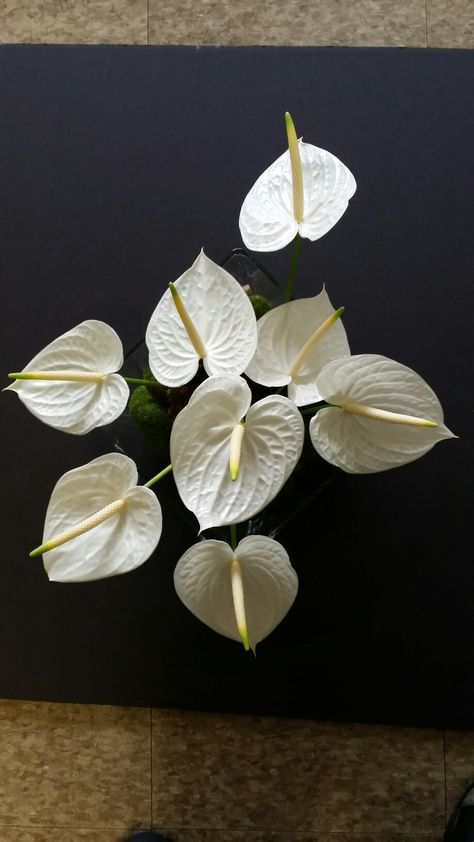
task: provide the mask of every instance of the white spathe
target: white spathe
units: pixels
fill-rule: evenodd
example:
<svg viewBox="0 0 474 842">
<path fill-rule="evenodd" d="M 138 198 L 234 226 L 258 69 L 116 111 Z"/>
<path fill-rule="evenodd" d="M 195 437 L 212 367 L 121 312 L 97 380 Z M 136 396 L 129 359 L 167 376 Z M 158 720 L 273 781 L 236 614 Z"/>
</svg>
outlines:
<svg viewBox="0 0 474 842">
<path fill-rule="evenodd" d="M 290 151 L 284 152 L 257 180 L 245 199 L 240 212 L 239 223 L 242 238 L 247 248 L 261 252 L 269 252 L 281 249 L 293 240 L 296 234 L 314 241 L 326 234 L 338 221 L 346 209 L 349 201 L 356 189 L 356 182 L 351 172 L 339 159 L 329 152 L 299 140 L 298 145 L 302 169 L 304 204 L 303 221 L 297 222 L 294 216 Z"/>
<path fill-rule="evenodd" d="M 123 364 L 123 348 L 117 333 L 106 323 L 95 320 L 87 320 L 52 341 L 28 363 L 22 372 L 51 371 L 75 371 L 87 373 L 101 373 L 106 376 L 99 382 L 68 382 L 57 380 L 16 380 L 4 391 L 14 391 L 32 414 L 48 425 L 67 433 L 83 435 L 97 427 L 111 423 L 125 411 L 129 395 L 129 388 L 123 377 L 115 373 Z"/>
<path fill-rule="evenodd" d="M 54 488 L 46 514 L 43 537 L 43 543 L 81 522 L 117 499 L 122 499 L 126 502 L 122 510 L 91 530 L 44 554 L 43 563 L 50 580 L 65 582 L 85 582 L 110 577 L 131 571 L 145 562 L 157 546 L 162 532 L 162 515 L 159 501 L 151 489 L 137 485 L 138 475 L 136 465 L 129 457 L 116 453 L 110 453 L 95 459 L 85 465 L 72 470 L 63 475 Z"/>
<path fill-rule="evenodd" d="M 329 363 L 319 375 L 317 385 L 323 399 L 334 406 L 320 409 L 310 422 L 310 434 L 313 445 L 320 456 L 348 473 L 374 473 L 406 464 L 421 457 L 442 439 L 456 437 L 443 423 L 443 411 L 437 396 L 424 380 L 413 370 L 395 361 L 380 355 L 363 354 Z M 438 426 L 417 426 L 409 424 L 395 423 L 354 414 L 339 407 L 350 403 L 433 421 Z"/>
<path fill-rule="evenodd" d="M 177 416 L 171 432 L 170 447 L 174 478 L 180 495 L 184 503 L 198 518 L 201 530 L 217 526 L 236 523 L 252 517 L 269 503 L 277 494 L 295 467 L 302 450 L 304 434 L 304 422 L 294 403 L 280 395 L 272 395 L 250 406 L 252 394 L 244 378 L 217 376 L 209 378 L 195 390 L 187 406 Z M 229 470 L 230 444 L 233 430 L 246 416 L 239 469 L 237 479 L 231 480 Z"/>
<path fill-rule="evenodd" d="M 256 317 L 250 301 L 238 282 L 226 271 L 213 262 L 201 251 L 195 262 L 174 284 L 205 348 L 206 354 L 203 358 L 203 365 L 208 375 L 226 374 L 240 375 L 254 354 L 257 340 Z M 146 343 L 148 347 L 150 367 L 156 379 L 165 386 L 178 387 L 190 381 L 197 372 L 200 358 L 186 330 L 174 304 L 171 292 L 166 290 L 151 317 L 146 333 Z"/>
<path fill-rule="evenodd" d="M 242 578 L 246 623 L 250 647 L 254 652 L 257 643 L 269 635 L 285 616 L 293 603 L 298 589 L 298 579 L 284 547 L 273 539 L 259 535 L 251 535 L 241 540 L 234 552 L 226 542 L 214 540 L 204 540 L 188 549 L 180 559 L 174 572 L 174 581 L 177 594 L 185 605 L 196 617 L 218 633 L 235 640 L 240 640 L 234 608 L 231 583 L 231 564 L 234 558 L 238 559 Z"/>
<path fill-rule="evenodd" d="M 312 298 L 298 299 L 279 306 L 271 310 L 257 321 L 258 339 L 256 352 L 245 372 L 248 377 L 256 382 L 269 387 L 288 386 L 288 396 L 298 407 L 320 401 L 321 397 L 316 382 L 319 374 L 324 366 L 332 360 L 351 355 L 345 329 L 339 317 L 321 337 L 298 371 L 293 377 L 288 373 L 295 358 L 306 341 L 323 322 L 335 311 L 324 288 L 319 294 Z"/>
</svg>

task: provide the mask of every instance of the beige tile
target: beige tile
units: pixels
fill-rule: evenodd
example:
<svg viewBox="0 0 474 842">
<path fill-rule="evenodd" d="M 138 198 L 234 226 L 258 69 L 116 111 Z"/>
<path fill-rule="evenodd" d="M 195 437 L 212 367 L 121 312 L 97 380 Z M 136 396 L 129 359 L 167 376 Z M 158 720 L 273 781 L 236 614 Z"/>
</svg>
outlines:
<svg viewBox="0 0 474 842">
<path fill-rule="evenodd" d="M 227 29 L 228 7 L 227 0 L 162 0 L 149 0 L 149 44 L 219 44 L 227 42 Z"/>
<path fill-rule="evenodd" d="M 449 816 L 460 797 L 474 779 L 474 732 L 446 732 L 446 794 L 447 812 Z"/>
<path fill-rule="evenodd" d="M 109 828 L 146 827 L 150 822 L 150 713 L 148 709 L 19 702 L 0 702 L 0 825 L 43 826 L 90 828 Z"/>
<path fill-rule="evenodd" d="M 17 826 L 13 827 L 0 827 L 0 842 L 122 842 L 128 833 L 128 829 L 118 830 L 110 830 L 106 829 L 88 830 L 73 828 L 68 829 L 51 827 L 39 828 L 21 827 Z"/>
<path fill-rule="evenodd" d="M 428 43 L 429 47 L 451 47 L 474 48 L 474 0 L 427 0 L 427 21 Z"/>
<path fill-rule="evenodd" d="M 147 0 L 37 0 L 33 2 L 13 0 L 0 0 L 0 43 L 114 43 L 147 44 Z"/>
<path fill-rule="evenodd" d="M 229 7 L 229 30 L 228 43 L 234 44 L 291 45 L 353 45 L 426 46 L 426 17 L 425 0 L 322 0 L 288 0 L 284 4 L 277 0 L 231 0 Z"/>
<path fill-rule="evenodd" d="M 375 834 L 305 833 L 295 833 L 264 831 L 215 831 L 203 829 L 193 829 L 159 828 L 162 833 L 169 834 L 174 842 L 381 842 L 380 833 Z M 383 842 L 442 842 L 442 835 L 435 836 L 422 834 L 400 834 L 383 835 Z"/>
<path fill-rule="evenodd" d="M 428 834 L 432 839 L 441 834 L 444 826 L 444 773 L 443 734 L 437 731 L 354 725 L 326 724 L 301 720 L 153 711 L 153 820 L 157 826 L 234 830 L 277 830 L 281 832 L 397 833 Z"/>
</svg>

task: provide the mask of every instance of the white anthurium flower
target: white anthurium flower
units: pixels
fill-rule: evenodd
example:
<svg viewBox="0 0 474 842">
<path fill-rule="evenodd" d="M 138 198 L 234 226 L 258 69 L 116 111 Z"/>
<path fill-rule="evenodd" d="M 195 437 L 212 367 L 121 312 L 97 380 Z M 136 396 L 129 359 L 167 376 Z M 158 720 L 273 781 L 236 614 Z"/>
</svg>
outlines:
<svg viewBox="0 0 474 842">
<path fill-rule="evenodd" d="M 251 380 L 269 387 L 288 386 L 288 396 L 298 407 L 320 401 L 321 397 L 316 382 L 321 369 L 332 360 L 351 355 L 346 332 L 339 317 L 344 308 L 335 311 L 324 288 L 317 296 L 288 302 L 271 310 L 258 320 L 258 348 L 245 373 Z"/>
<path fill-rule="evenodd" d="M 167 387 L 178 387 L 190 381 L 196 373 L 201 358 L 207 375 L 239 375 L 245 369 L 255 350 L 257 339 L 256 317 L 250 300 L 238 282 L 226 271 L 212 261 L 201 251 L 195 262 L 164 294 L 153 313 L 146 332 L 146 343 L 148 347 L 150 368 L 158 381 Z"/>
<path fill-rule="evenodd" d="M 356 182 L 351 172 L 337 157 L 325 150 L 297 139 L 291 117 L 286 115 L 289 149 L 280 156 L 258 179 L 246 197 L 240 211 L 239 224 L 242 238 L 246 247 L 254 251 L 267 252 L 279 250 L 291 242 L 297 234 L 314 241 L 326 234 L 340 219 L 356 189 Z"/>
<path fill-rule="evenodd" d="M 185 504 L 198 518 L 201 531 L 213 527 L 240 522 L 253 516 L 267 505 L 277 494 L 298 462 L 303 445 L 304 425 L 302 417 L 293 402 L 280 395 L 272 395 L 250 406 L 252 396 L 248 384 L 240 377 L 209 377 L 195 390 L 187 406 L 177 416 L 171 432 L 170 447 L 174 478 L 180 495 Z"/>
<path fill-rule="evenodd" d="M 129 389 L 124 378 L 115 372 L 123 366 L 123 349 L 119 337 L 109 325 L 97 320 L 87 320 L 55 339 L 34 357 L 22 371 L 8 376 L 16 379 L 5 391 L 15 391 L 31 413 L 48 425 L 65 432 L 76 434 L 85 434 L 97 427 L 113 422 L 125 409 L 129 396 Z"/>
<path fill-rule="evenodd" d="M 318 377 L 318 388 L 324 400 L 333 405 L 319 409 L 310 422 L 310 436 L 317 453 L 332 464 L 349 473 L 374 473 L 406 464 L 422 456 L 440 440 L 456 436 L 443 424 L 443 410 L 434 392 L 418 374 L 404 365 L 380 355 L 358 355 L 329 363 Z"/>
<path fill-rule="evenodd" d="M 237 641 L 241 639 L 245 648 L 255 650 L 257 643 L 269 635 L 285 616 L 293 603 L 298 589 L 298 580 L 285 549 L 278 542 L 265 536 L 252 535 L 243 539 L 234 551 L 224 541 L 204 540 L 187 550 L 177 564 L 174 575 L 175 588 L 179 597 L 185 605 L 196 617 L 218 633 Z"/>
<path fill-rule="evenodd" d="M 50 580 L 64 582 L 85 582 L 110 577 L 131 571 L 145 562 L 157 546 L 162 532 L 162 513 L 157 497 L 148 487 L 137 486 L 138 474 L 134 461 L 121 454 L 111 452 L 63 475 L 54 488 L 46 514 L 42 545 L 33 551 L 30 556 L 44 555 L 43 564 Z"/>
</svg>

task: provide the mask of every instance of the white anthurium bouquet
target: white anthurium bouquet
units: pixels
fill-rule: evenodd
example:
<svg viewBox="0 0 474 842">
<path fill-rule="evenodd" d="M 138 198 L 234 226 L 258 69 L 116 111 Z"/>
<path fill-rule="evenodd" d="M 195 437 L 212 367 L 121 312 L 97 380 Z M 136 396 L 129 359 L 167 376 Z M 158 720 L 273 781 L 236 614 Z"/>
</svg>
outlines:
<svg viewBox="0 0 474 842">
<path fill-rule="evenodd" d="M 334 308 L 324 287 L 312 298 L 292 298 L 301 238 L 316 240 L 332 228 L 345 211 L 356 187 L 353 175 L 333 154 L 298 140 L 290 114 L 285 115 L 289 149 L 259 177 L 243 203 L 239 223 L 245 246 L 256 251 L 275 251 L 294 241 L 285 301 L 256 318 L 256 303 L 232 276 L 201 252 L 191 267 L 167 289 L 153 312 L 146 333 L 150 370 L 143 379 L 122 377 L 123 351 L 119 336 L 105 323 L 88 319 L 50 343 L 20 372 L 10 374 L 12 390 L 36 417 L 59 430 L 80 435 L 116 420 L 129 405 L 131 413 L 140 390 L 163 423 L 155 435 L 169 439 L 170 464 L 140 487 L 135 463 L 122 453 L 109 453 L 66 473 L 54 487 L 46 514 L 43 543 L 29 554 L 42 556 L 50 580 L 68 582 L 89 581 L 125 573 L 143 564 L 158 546 L 162 528 L 161 507 L 152 486 L 172 471 L 182 503 L 197 517 L 199 539 L 178 561 L 174 577 L 176 592 L 190 612 L 213 629 L 253 650 L 283 619 L 296 597 L 299 580 L 284 547 L 272 537 L 253 533 L 237 542 L 237 525 L 254 517 L 275 499 L 300 461 L 305 435 L 321 458 L 347 473 L 374 473 L 403 465 L 421 457 L 439 440 L 454 436 L 444 424 L 442 407 L 432 389 L 411 369 L 376 353 L 352 356 L 339 309 Z M 201 534 L 216 527 L 228 527 L 228 542 Z M 251 382 L 266 387 L 267 395 L 253 403 Z"/>
</svg>

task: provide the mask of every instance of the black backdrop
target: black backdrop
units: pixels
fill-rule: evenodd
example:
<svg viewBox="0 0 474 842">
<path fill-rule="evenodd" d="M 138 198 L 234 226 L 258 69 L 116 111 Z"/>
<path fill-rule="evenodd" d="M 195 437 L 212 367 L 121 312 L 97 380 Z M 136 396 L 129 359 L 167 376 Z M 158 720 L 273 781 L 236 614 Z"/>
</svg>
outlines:
<svg viewBox="0 0 474 842">
<path fill-rule="evenodd" d="M 297 295 L 317 293 L 324 281 L 334 303 L 346 305 L 345 321 L 353 352 L 381 352 L 415 368 L 441 396 L 447 423 L 461 439 L 440 444 L 418 463 L 377 476 L 344 478 L 328 490 L 310 515 L 283 537 L 300 579 L 300 592 L 292 611 L 274 633 L 259 645 L 256 659 L 195 620 L 178 601 L 172 585 L 173 566 L 190 541 L 174 517 L 168 517 L 158 552 L 144 567 L 123 577 L 86 585 L 49 584 L 40 561 L 28 559 L 28 550 L 39 543 L 49 493 L 60 474 L 108 449 L 100 435 L 69 437 L 38 423 L 11 393 L 1 397 L 2 503 L 0 578 L 0 697 L 167 706 L 398 723 L 474 727 L 472 504 L 472 342 L 473 108 L 474 59 L 472 52 L 381 49 L 53 47 L 5 46 L 0 48 L 0 193 L 1 371 L 19 370 L 48 341 L 86 318 L 99 318 L 114 326 L 128 349 L 139 340 L 164 286 L 191 264 L 201 247 L 217 262 L 241 242 L 237 222 L 241 202 L 257 175 L 285 149 L 283 113 L 289 109 L 303 138 L 337 154 L 355 174 L 359 189 L 340 223 L 318 243 L 303 242 Z M 279 277 L 286 275 L 289 249 L 260 258 Z"/>
</svg>

